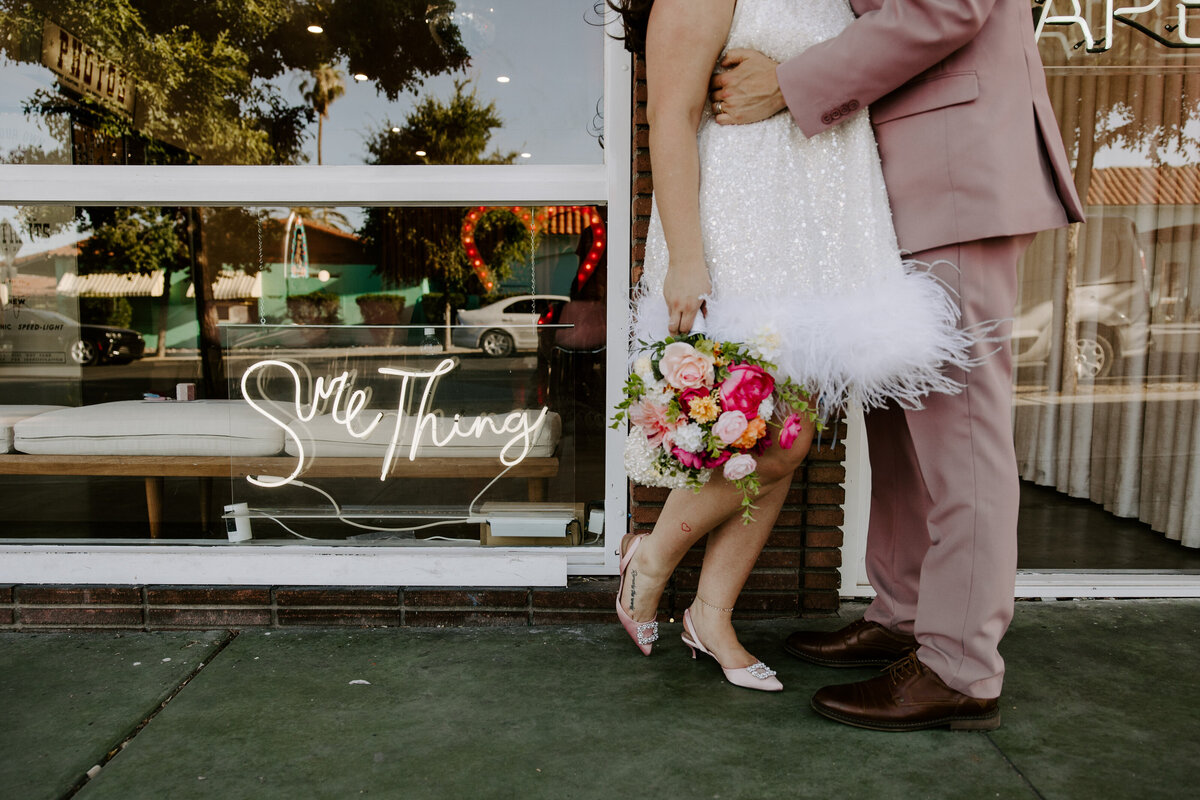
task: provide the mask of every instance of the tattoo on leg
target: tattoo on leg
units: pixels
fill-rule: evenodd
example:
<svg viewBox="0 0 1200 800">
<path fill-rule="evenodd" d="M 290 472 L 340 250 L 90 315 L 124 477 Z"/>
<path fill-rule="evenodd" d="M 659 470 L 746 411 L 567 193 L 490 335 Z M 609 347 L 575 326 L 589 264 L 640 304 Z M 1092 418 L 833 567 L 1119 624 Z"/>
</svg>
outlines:
<svg viewBox="0 0 1200 800">
<path fill-rule="evenodd" d="M 686 533 L 693 531 L 691 527 L 688 523 L 684 522 L 681 525 L 681 530 Z"/>
<path fill-rule="evenodd" d="M 637 572 L 634 569 L 630 574 L 630 611 L 632 612 L 635 607 L 636 583 Z"/>
</svg>

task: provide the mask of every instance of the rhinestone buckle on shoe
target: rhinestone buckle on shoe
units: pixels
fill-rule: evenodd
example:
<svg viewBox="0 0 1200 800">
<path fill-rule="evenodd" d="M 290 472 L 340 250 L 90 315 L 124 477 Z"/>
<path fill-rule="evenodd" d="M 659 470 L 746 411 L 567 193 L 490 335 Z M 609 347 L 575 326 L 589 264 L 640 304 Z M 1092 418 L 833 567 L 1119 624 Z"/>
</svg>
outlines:
<svg viewBox="0 0 1200 800">
<path fill-rule="evenodd" d="M 649 645 L 659 640 L 658 623 L 655 621 L 643 623 L 638 623 L 636 631 L 638 644 L 643 645 Z"/>
<path fill-rule="evenodd" d="M 777 673 L 762 662 L 758 662 L 745 668 L 755 679 L 764 680 L 777 674 Z"/>
</svg>

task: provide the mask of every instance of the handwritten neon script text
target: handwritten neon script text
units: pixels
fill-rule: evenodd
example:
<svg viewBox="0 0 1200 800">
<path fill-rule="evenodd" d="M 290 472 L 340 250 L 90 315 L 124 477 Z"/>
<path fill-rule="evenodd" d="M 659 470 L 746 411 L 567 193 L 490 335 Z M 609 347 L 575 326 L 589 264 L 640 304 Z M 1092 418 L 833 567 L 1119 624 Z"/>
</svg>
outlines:
<svg viewBox="0 0 1200 800">
<path fill-rule="evenodd" d="M 455 413 L 450 428 L 440 438 L 437 423 L 440 417 L 430 408 L 437 381 L 455 368 L 455 361 L 445 359 L 429 372 L 383 367 L 377 369 L 380 374 L 399 377 L 401 381 L 395 423 L 381 467 L 380 479 L 385 481 L 401 445 L 401 435 L 408 421 L 413 430 L 407 458 L 414 461 L 424 436 L 435 447 L 445 447 L 456 439 L 480 439 L 489 428 L 496 435 L 513 434 L 500 450 L 499 459 L 505 467 L 516 466 L 527 456 L 549 411 L 544 407 L 533 417 L 523 411 L 514 411 L 501 417 L 486 415 L 467 420 Z M 247 475 L 247 481 L 269 489 L 290 484 L 303 471 L 306 455 L 304 442 L 290 425 L 291 420 L 278 415 L 254 398 L 249 390 L 252 378 L 261 371 L 278 367 L 292 378 L 292 403 L 297 421 L 310 422 L 328 403 L 332 420 L 343 427 L 350 436 L 357 439 L 367 439 L 386 417 L 382 411 L 375 411 L 368 420 L 357 421 L 369 398 L 369 390 L 352 388 L 353 380 L 348 371 L 329 379 L 320 376 L 313 384 L 310 398 L 305 402 L 302 377 L 291 364 L 277 360 L 264 360 L 251 365 L 242 376 L 241 385 L 243 397 L 252 408 L 282 430 L 296 447 L 297 465 L 286 478 L 269 480 Z M 409 414 L 404 410 L 409 400 L 416 397 L 418 387 L 422 391 L 416 414 Z"/>
</svg>

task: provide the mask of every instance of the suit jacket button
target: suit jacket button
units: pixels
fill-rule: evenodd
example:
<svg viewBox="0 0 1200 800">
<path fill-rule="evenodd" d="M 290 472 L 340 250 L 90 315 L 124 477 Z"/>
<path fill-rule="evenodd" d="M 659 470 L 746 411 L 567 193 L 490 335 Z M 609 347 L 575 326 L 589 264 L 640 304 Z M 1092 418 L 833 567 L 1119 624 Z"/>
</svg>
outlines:
<svg viewBox="0 0 1200 800">
<path fill-rule="evenodd" d="M 822 122 L 827 125 L 832 123 L 834 119 L 832 115 L 828 113 L 823 114 L 821 118 Z"/>
<path fill-rule="evenodd" d="M 855 100 L 852 100 L 847 104 L 850 111 L 856 111 L 860 106 L 859 101 Z"/>
<path fill-rule="evenodd" d="M 849 115 L 852 109 L 849 104 L 850 103 L 846 103 L 841 106 L 840 111 L 842 115 Z"/>
</svg>

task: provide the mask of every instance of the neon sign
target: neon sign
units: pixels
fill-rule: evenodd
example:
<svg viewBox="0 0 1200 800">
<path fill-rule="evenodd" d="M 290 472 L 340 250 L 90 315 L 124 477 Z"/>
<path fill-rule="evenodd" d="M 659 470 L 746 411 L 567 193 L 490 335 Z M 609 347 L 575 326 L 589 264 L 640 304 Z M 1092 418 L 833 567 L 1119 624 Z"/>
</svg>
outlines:
<svg viewBox="0 0 1200 800">
<path fill-rule="evenodd" d="M 475 231 L 481 219 L 491 212 L 508 212 L 517 217 L 533 234 L 548 227 L 550 218 L 560 213 L 571 212 L 581 213 L 592 232 L 592 244 L 580 267 L 578 278 L 581 286 L 596 267 L 605 248 L 603 221 L 594 208 L 577 206 L 563 207 L 546 207 L 535 213 L 533 209 L 519 206 L 505 207 L 477 206 L 465 215 L 461 231 L 461 241 L 472 269 L 488 293 L 495 288 L 495 281 L 475 242 Z"/>
<path fill-rule="evenodd" d="M 303 219 L 299 214 L 293 212 L 289 215 L 285 228 L 283 262 L 289 271 L 289 276 L 293 278 L 309 278 L 309 258 L 307 240 Z"/>
<path fill-rule="evenodd" d="M 496 435 L 513 434 L 499 451 L 499 459 L 506 468 L 519 464 L 527 456 L 549 411 L 545 406 L 532 418 L 523 411 L 514 411 L 502 417 L 488 415 L 467 419 L 456 413 L 449 430 L 439 438 L 437 422 L 440 417 L 432 410 L 431 403 L 438 381 L 456 367 L 453 359 L 445 359 L 429 371 L 379 367 L 379 374 L 398 377 L 401 381 L 395 423 L 381 467 L 380 480 L 385 481 L 401 445 L 401 434 L 409 421 L 414 429 L 407 459 L 414 462 L 423 439 L 439 449 L 458 439 L 479 439 L 489 430 Z M 343 427 L 348 435 L 356 439 L 368 439 L 385 418 L 384 412 L 375 410 L 369 419 L 359 420 L 370 397 L 369 389 L 354 388 L 351 374 L 346 371 L 332 378 L 318 377 L 307 400 L 303 397 L 303 382 L 296 368 L 284 361 L 268 359 L 249 366 L 241 378 L 242 395 L 253 409 L 282 430 L 295 446 L 297 462 L 290 475 L 281 479 L 267 480 L 247 475 L 249 483 L 266 488 L 275 488 L 293 483 L 303 470 L 307 458 L 304 443 L 289 424 L 292 420 L 277 415 L 263 404 L 277 405 L 266 398 L 254 398 L 250 389 L 252 377 L 261 379 L 263 370 L 275 368 L 285 371 L 292 379 L 291 401 L 297 421 L 310 422 L 328 403 L 332 420 Z M 404 409 L 415 398 L 419 388 L 421 396 L 417 412 L 410 415 Z"/>
<path fill-rule="evenodd" d="M 1037 0 L 1042 7 L 1034 34 L 1040 40 L 1047 26 L 1065 27 L 1077 25 L 1083 38 L 1073 46 L 1074 50 L 1084 46 L 1089 53 L 1105 52 L 1113 46 L 1115 22 L 1119 22 L 1136 30 L 1168 48 L 1200 47 L 1200 35 L 1189 34 L 1187 12 L 1200 10 L 1200 0 L 1180 0 L 1175 4 L 1175 23 L 1163 22 L 1161 26 L 1165 34 L 1176 34 L 1179 41 L 1174 41 L 1155 31 L 1150 20 L 1140 20 L 1135 18 L 1156 10 L 1162 5 L 1161 0 L 1119 7 L 1114 0 L 1096 0 L 1088 3 L 1088 7 L 1102 1 L 1104 8 L 1101 31 L 1103 35 L 1097 38 L 1085 15 L 1082 0 Z M 1196 29 L 1200 29 L 1200 20 L 1194 20 Z"/>
</svg>

